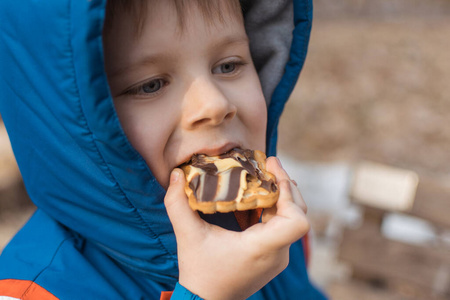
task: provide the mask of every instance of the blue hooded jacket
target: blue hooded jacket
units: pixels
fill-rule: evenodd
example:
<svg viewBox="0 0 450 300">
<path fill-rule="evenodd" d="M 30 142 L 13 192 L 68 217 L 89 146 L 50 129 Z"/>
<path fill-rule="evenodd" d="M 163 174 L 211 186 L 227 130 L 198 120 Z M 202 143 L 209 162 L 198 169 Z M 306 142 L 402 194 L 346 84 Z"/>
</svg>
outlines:
<svg viewBox="0 0 450 300">
<path fill-rule="evenodd" d="M 178 276 L 176 242 L 174 233 L 163 203 L 165 191 L 157 182 L 143 159 L 131 145 L 122 130 L 113 105 L 103 65 L 102 32 L 106 0 L 1 0 L 0 8 L 0 113 L 6 126 L 29 196 L 38 208 L 35 214 L 4 250 L 0 258 L 0 295 L 24 299 L 158 299 L 162 291 L 172 291 L 176 287 L 173 298 L 189 299 L 197 297 L 178 284 Z M 312 18 L 312 0 L 278 1 L 242 1 L 255 64 L 261 79 L 268 104 L 267 155 L 276 155 L 277 125 L 284 106 L 295 85 L 306 56 Z M 322 295 L 309 283 L 302 244 L 300 240 L 291 246 L 291 256 L 288 268 L 261 290 L 250 299 L 323 299 Z M 223 226 L 233 229 L 237 222 L 231 215 L 221 220 Z"/>
</svg>

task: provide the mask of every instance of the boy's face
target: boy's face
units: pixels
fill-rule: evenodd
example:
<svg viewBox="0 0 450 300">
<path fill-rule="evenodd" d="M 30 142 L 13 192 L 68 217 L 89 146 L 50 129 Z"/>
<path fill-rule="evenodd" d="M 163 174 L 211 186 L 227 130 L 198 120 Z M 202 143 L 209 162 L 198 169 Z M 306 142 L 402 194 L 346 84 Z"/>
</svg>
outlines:
<svg viewBox="0 0 450 300">
<path fill-rule="evenodd" d="M 243 23 L 239 16 L 224 14 L 225 22 L 215 21 L 211 24 L 204 20 L 200 12 L 195 8 L 186 13 L 184 27 L 180 30 L 175 9 L 166 1 L 159 1 L 156 14 L 154 6 L 149 5 L 149 14 L 145 21 L 142 34 L 135 36 L 133 19 L 127 14 L 116 16 L 110 32 L 104 38 L 105 66 L 116 109 L 123 128 L 131 143 L 143 157 L 158 181 L 163 187 L 167 188 L 171 170 L 186 161 L 195 153 L 204 153 L 210 155 L 217 155 L 236 147 L 265 150 L 266 106 L 259 80 L 251 59 L 248 42 Z"/>
</svg>

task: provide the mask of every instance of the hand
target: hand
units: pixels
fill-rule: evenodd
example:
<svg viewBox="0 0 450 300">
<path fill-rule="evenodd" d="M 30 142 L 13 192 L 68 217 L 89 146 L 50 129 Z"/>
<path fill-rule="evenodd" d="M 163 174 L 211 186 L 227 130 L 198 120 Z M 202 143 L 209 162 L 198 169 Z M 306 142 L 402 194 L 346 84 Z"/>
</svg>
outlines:
<svg viewBox="0 0 450 300">
<path fill-rule="evenodd" d="M 166 208 L 174 229 L 177 241 L 179 270 L 179 283 L 195 294 L 206 299 L 243 299 L 247 298 L 260 289 L 287 267 L 289 260 L 289 246 L 302 237 L 309 229 L 309 224 L 305 214 L 306 208 L 299 191 L 279 163 L 278 159 L 272 157 L 267 159 L 267 170 L 275 175 L 280 189 L 280 195 L 276 207 L 263 216 L 263 223 L 259 223 L 242 232 L 229 231 L 204 221 L 189 206 L 184 190 L 185 181 L 183 173 L 180 169 L 175 169 L 171 175 L 170 185 L 165 198 Z"/>
</svg>

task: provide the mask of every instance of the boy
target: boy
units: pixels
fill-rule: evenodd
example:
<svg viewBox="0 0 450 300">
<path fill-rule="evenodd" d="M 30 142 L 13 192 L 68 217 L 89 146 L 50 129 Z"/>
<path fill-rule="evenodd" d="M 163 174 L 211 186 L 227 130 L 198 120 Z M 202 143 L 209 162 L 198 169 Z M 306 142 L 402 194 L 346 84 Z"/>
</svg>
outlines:
<svg viewBox="0 0 450 300">
<path fill-rule="evenodd" d="M 136 2 L 112 0 L 107 5 L 103 41 L 98 29 L 99 20 L 92 16 L 102 11 L 104 4 L 71 3 L 55 5 L 53 18 L 67 20 L 65 28 L 54 27 L 60 35 L 45 37 L 47 42 L 37 41 L 37 46 L 52 45 L 49 51 L 57 62 L 46 67 L 51 70 L 67 70 L 33 81 L 34 68 L 22 81 L 35 102 L 20 97 L 19 107 L 26 124 L 38 124 L 39 130 L 30 126 L 28 132 L 13 125 L 11 140 L 29 192 L 39 210 L 5 250 L 0 261 L 0 295 L 19 298 L 35 294 L 38 299 L 70 298 L 140 299 L 159 298 L 159 291 L 172 290 L 179 275 L 173 298 L 244 299 L 253 295 L 255 300 L 292 297 L 293 286 L 303 281 L 301 291 L 306 298 L 320 297 L 304 278 L 303 262 L 293 261 L 282 275 L 266 285 L 288 265 L 290 253 L 309 227 L 304 213 L 306 209 L 298 191 L 275 158 L 268 158 L 267 167 L 276 177 L 280 188 L 280 197 L 276 208 L 265 211 L 263 221 L 239 233 L 208 224 L 189 208 L 184 190 L 184 177 L 176 167 L 196 153 L 216 155 L 236 147 L 266 150 L 266 104 L 250 52 L 239 1 L 152 1 Z M 234 214 L 212 216 L 213 222 L 231 230 L 237 223 Z M 98 63 L 101 40 L 104 47 L 104 64 L 109 86 L 100 70 L 91 66 Z M 240 224 L 249 223 L 250 212 L 239 213 Z M 38 141 L 48 141 L 35 148 L 27 147 L 36 134 Z M 79 20 L 86 11 L 91 18 L 89 27 Z M 12 45 L 7 38 L 0 51 L 9 50 Z M 18 47 L 17 52 L 28 59 L 26 48 Z M 114 108 L 105 87 L 110 89 Z M 47 20 L 45 14 L 38 15 L 40 20 Z M 4 123 L 14 124 L 10 116 Z M 6 27 L 6 36 L 13 30 Z M 7 110 L 2 102 L 2 113 Z M 55 89 L 49 83 L 59 84 Z M 115 116 L 114 107 L 120 121 Z"/>
</svg>

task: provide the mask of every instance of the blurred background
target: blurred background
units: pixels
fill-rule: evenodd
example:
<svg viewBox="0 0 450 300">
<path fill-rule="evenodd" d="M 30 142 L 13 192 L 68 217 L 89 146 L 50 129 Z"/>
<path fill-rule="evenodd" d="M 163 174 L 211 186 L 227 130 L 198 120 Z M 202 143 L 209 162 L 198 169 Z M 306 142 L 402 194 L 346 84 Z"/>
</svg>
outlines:
<svg viewBox="0 0 450 300">
<path fill-rule="evenodd" d="M 315 15 L 308 57 L 299 82 L 285 110 L 279 129 L 279 154 L 284 166 L 298 183 L 309 209 L 308 214 L 313 227 L 310 233 L 311 254 L 309 265 L 311 279 L 333 299 L 450 299 L 450 0 L 314 0 Z M 35 210 L 27 197 L 3 125 L 0 125 L 0 251 Z"/>
<path fill-rule="evenodd" d="M 280 124 L 279 150 L 284 166 L 297 181 L 309 208 L 308 214 L 312 224 L 310 273 L 313 280 L 334 299 L 450 299 L 450 1 L 446 0 L 314 0 L 314 21 L 308 57 L 298 84 L 286 108 Z"/>
</svg>

